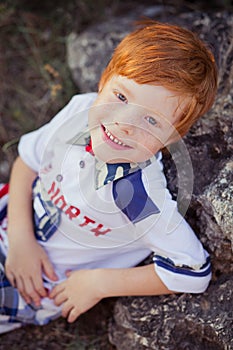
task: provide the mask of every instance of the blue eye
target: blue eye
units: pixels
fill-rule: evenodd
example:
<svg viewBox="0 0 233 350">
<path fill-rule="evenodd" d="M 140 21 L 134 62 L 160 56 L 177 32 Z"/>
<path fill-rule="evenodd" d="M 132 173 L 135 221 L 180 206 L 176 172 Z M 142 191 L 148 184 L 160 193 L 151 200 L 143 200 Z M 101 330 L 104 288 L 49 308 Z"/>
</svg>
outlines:
<svg viewBox="0 0 233 350">
<path fill-rule="evenodd" d="M 150 116 L 146 116 L 146 120 L 152 125 L 156 125 L 157 123 L 156 119 Z"/>
<path fill-rule="evenodd" d="M 116 95 L 119 100 L 126 103 L 128 102 L 127 99 L 122 93 L 116 92 Z"/>
</svg>

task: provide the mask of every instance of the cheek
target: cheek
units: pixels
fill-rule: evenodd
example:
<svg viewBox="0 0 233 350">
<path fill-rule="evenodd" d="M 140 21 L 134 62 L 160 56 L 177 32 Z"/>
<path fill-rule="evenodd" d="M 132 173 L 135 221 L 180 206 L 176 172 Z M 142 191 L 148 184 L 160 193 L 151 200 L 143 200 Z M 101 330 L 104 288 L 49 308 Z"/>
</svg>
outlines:
<svg viewBox="0 0 233 350">
<path fill-rule="evenodd" d="M 149 154 L 149 158 L 159 151 L 160 149 L 164 147 L 164 145 L 162 141 L 159 137 L 157 137 L 150 135 L 146 134 L 148 135 L 143 135 L 145 136 L 141 139 L 140 146 L 141 152 L 143 152 L 147 154 L 147 157 Z"/>
<path fill-rule="evenodd" d="M 90 129 L 91 128 L 95 128 L 93 127 L 99 126 L 101 118 L 102 112 L 101 114 L 101 109 L 97 106 L 98 107 L 94 106 L 93 106 L 91 110 L 89 112 L 89 116 L 88 121 Z"/>
<path fill-rule="evenodd" d="M 147 144 L 152 146 L 150 147 L 153 147 L 154 144 L 156 148 L 158 144 L 162 149 L 168 142 L 173 131 L 174 131 L 174 127 L 172 125 L 166 128 L 164 127 L 162 128 L 158 128 L 151 134 L 146 139 Z"/>
<path fill-rule="evenodd" d="M 89 123 L 91 123 L 93 125 L 98 125 L 104 120 L 110 116 L 113 110 L 113 105 L 109 103 L 105 102 L 102 102 L 98 101 L 98 103 L 94 105 L 89 113 Z"/>
</svg>

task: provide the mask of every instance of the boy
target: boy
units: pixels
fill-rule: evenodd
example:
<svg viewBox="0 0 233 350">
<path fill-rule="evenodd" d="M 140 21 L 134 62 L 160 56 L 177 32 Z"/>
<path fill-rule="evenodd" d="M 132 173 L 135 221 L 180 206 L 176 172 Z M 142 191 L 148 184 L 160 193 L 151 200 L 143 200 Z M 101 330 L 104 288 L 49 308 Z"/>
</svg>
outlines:
<svg viewBox="0 0 233 350">
<path fill-rule="evenodd" d="M 206 289 L 211 277 L 209 256 L 189 226 L 180 215 L 167 189 L 162 169 L 160 150 L 177 140 L 186 133 L 194 122 L 211 107 L 216 93 L 217 75 L 213 56 L 201 41 L 190 31 L 176 26 L 154 22 L 146 22 L 124 39 L 116 49 L 100 80 L 98 94 L 92 93 L 75 96 L 67 106 L 49 123 L 35 131 L 23 136 L 19 144 L 19 155 L 12 168 L 7 218 L 2 214 L 1 223 L 1 302 L 0 331 L 4 332 L 28 323 L 44 324 L 61 315 L 71 322 L 105 297 L 131 295 L 156 295 L 180 292 L 200 293 Z M 153 263 L 145 266 L 134 267 L 152 252 L 154 253 Z M 2 213 L 5 208 L 6 188 L 2 187 Z"/>
</svg>

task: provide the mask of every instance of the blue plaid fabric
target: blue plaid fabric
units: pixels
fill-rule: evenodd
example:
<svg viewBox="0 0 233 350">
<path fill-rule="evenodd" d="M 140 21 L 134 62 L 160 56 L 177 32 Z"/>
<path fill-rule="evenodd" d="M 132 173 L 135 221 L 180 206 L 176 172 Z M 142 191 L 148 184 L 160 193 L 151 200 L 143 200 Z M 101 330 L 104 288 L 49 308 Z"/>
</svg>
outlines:
<svg viewBox="0 0 233 350">
<path fill-rule="evenodd" d="M 4 267 L 7 253 L 7 217 L 1 214 L 7 213 L 7 203 L 8 195 L 4 189 L 4 185 L 0 184 L 0 334 L 14 329 L 27 324 L 43 325 L 60 316 L 60 308 L 53 305 L 50 299 L 46 298 L 43 299 L 40 307 L 36 307 L 32 304 L 27 304 L 21 296 L 16 288 L 12 287 L 6 276 Z"/>
</svg>

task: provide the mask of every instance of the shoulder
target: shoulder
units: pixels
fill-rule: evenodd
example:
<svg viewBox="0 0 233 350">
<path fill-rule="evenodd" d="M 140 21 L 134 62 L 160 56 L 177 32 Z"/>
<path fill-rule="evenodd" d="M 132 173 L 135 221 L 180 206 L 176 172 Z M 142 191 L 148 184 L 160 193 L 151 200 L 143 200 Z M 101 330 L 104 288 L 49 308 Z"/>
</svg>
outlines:
<svg viewBox="0 0 233 350">
<path fill-rule="evenodd" d="M 93 93 L 95 92 L 91 93 L 86 93 L 74 95 L 71 99 L 67 106 L 74 106 L 79 107 L 80 110 L 84 109 L 82 108 L 86 108 L 90 107 L 96 98 L 97 97 L 97 93 Z"/>
<path fill-rule="evenodd" d="M 58 114 L 65 114 L 68 116 L 73 116 L 78 113 L 85 111 L 90 108 L 97 96 L 97 93 L 85 93 L 83 94 L 78 94 L 73 96 L 67 104 Z"/>
<path fill-rule="evenodd" d="M 87 119 L 87 112 L 93 103 L 97 95 L 96 93 L 87 93 L 81 94 L 74 95 L 64 108 L 63 108 L 52 118 L 48 124 L 48 131 L 53 134 L 59 130 L 59 129 L 64 131 L 64 127 L 70 128 L 71 124 L 77 121 L 77 117 L 78 119 L 83 122 L 82 125 L 78 125 L 83 128 L 86 127 Z M 77 128 L 77 123 L 75 127 Z M 80 119 L 80 115 L 82 116 Z"/>
</svg>

